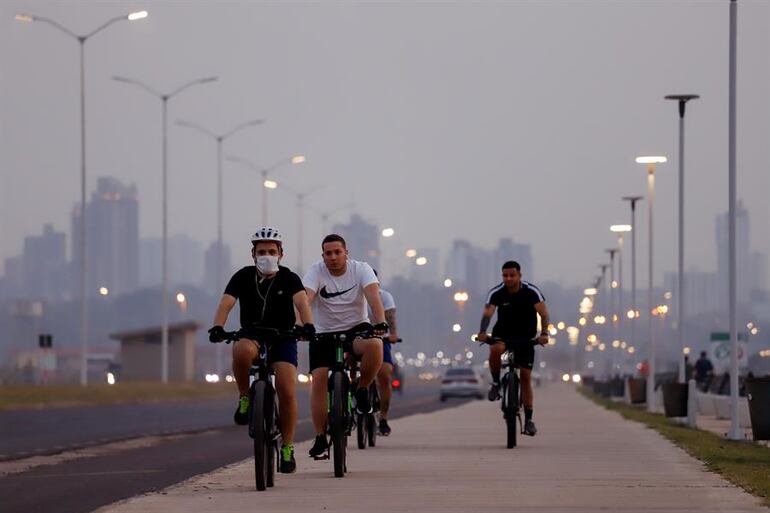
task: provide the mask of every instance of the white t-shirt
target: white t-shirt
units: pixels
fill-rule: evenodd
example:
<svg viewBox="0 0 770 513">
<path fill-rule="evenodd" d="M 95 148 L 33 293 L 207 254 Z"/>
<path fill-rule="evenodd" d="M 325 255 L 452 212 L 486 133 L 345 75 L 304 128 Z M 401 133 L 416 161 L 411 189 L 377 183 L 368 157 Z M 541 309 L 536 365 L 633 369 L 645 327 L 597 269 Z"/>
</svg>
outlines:
<svg viewBox="0 0 770 513">
<path fill-rule="evenodd" d="M 374 283 L 379 283 L 371 266 L 364 262 L 348 259 L 346 273 L 340 276 L 332 276 L 328 269 L 323 261 L 319 261 L 310 266 L 303 279 L 303 285 L 316 293 L 312 307 L 316 329 L 320 333 L 348 330 L 361 323 L 369 322 L 367 309 L 368 305 L 364 295 L 364 288 Z"/>
<path fill-rule="evenodd" d="M 384 289 L 380 287 L 380 296 L 383 306 L 384 311 L 395 309 L 396 305 L 393 297 L 391 293 Z M 373 313 L 369 305 L 369 313 L 370 317 L 373 317 Z"/>
</svg>

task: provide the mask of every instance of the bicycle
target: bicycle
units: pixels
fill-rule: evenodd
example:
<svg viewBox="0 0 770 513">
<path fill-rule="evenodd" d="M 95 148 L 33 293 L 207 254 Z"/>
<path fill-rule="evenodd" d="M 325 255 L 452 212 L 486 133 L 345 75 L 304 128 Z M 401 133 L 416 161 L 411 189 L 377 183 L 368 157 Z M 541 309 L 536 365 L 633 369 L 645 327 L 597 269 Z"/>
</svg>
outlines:
<svg viewBox="0 0 770 513">
<path fill-rule="evenodd" d="M 357 332 L 329 333 L 316 335 L 316 340 L 334 344 L 335 359 L 329 370 L 330 377 L 328 387 L 328 429 L 330 433 L 335 477 L 342 478 L 347 471 L 346 457 L 347 439 L 352 431 L 353 425 L 351 383 L 350 375 L 351 369 L 347 364 L 344 356 L 346 352 L 352 352 L 352 342 L 357 338 L 372 338 L 373 331 L 369 328 Z M 328 450 L 325 457 L 318 457 L 315 459 L 329 459 Z"/>
<path fill-rule="evenodd" d="M 369 397 L 369 401 L 372 407 L 372 411 L 366 414 L 356 413 L 356 418 L 355 427 L 357 431 L 357 444 L 359 449 L 366 449 L 367 445 L 370 447 L 376 447 L 377 429 L 376 413 L 380 412 L 380 396 L 376 378 L 369 386 L 368 391 Z M 394 343 L 402 342 L 402 338 L 398 338 Z"/>
<path fill-rule="evenodd" d="M 225 332 L 224 342 L 229 344 L 242 338 L 264 341 L 259 343 L 259 354 L 253 362 L 249 371 L 249 421 L 248 432 L 253 441 L 256 490 L 261 491 L 274 486 L 275 473 L 279 468 L 279 414 L 275 388 L 275 376 L 273 370 L 266 363 L 270 344 L 263 342 L 283 337 L 296 339 L 298 335 L 297 330 L 286 331 L 255 325 L 232 332 Z"/>
<path fill-rule="evenodd" d="M 513 341 L 504 339 L 497 337 L 489 337 L 489 343 L 504 342 L 506 346 L 506 349 L 502 356 L 502 360 L 501 371 L 505 371 L 501 378 L 500 384 L 502 392 L 501 407 L 506 425 L 506 445 L 508 449 L 516 447 L 517 443 L 517 433 L 516 422 L 518 421 L 520 428 L 519 433 L 524 435 L 524 424 L 521 418 L 521 392 L 519 371 L 519 367 L 513 364 L 514 356 Z M 538 344 L 535 339 L 528 341 L 534 346 Z"/>
</svg>

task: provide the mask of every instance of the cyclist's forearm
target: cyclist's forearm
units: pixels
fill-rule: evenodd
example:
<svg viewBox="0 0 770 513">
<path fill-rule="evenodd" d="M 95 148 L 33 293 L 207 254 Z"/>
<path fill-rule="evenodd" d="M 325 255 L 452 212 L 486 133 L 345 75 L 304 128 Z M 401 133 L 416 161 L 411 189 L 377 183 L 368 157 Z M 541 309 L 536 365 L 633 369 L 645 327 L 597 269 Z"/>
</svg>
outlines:
<svg viewBox="0 0 770 513">
<path fill-rule="evenodd" d="M 480 325 L 479 333 L 486 333 L 488 328 L 491 321 L 491 316 L 484 315 L 481 320 Z"/>
<path fill-rule="evenodd" d="M 219 304 L 215 313 L 214 318 L 213 324 L 216 326 L 224 326 L 226 322 L 230 312 L 233 306 L 234 302 L 227 297 L 223 296 Z"/>
<path fill-rule="evenodd" d="M 390 334 L 396 336 L 397 332 L 396 309 L 390 309 L 385 311 L 385 319 L 389 326 L 389 330 Z"/>
</svg>

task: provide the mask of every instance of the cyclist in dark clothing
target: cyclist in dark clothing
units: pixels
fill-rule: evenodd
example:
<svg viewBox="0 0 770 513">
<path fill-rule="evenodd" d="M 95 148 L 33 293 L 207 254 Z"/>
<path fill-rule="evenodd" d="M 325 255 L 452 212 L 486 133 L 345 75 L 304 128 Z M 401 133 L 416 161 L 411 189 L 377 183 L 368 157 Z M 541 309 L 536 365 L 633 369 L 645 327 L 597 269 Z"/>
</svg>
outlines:
<svg viewBox="0 0 770 513">
<path fill-rule="evenodd" d="M 492 337 L 504 339 L 505 343 L 490 341 L 489 365 L 492 376 L 492 383 L 488 396 L 489 400 L 493 401 L 499 399 L 501 358 L 506 349 L 506 343 L 513 349 L 514 364 L 520 368 L 522 400 L 525 412 L 524 433 L 534 436 L 537 430 L 532 419 L 533 411 L 533 394 L 531 382 L 531 372 L 533 368 L 535 352 L 532 342 L 536 339 L 538 344 L 543 345 L 548 343 L 548 331 L 549 316 L 544 297 L 538 287 L 521 279 L 520 265 L 515 260 L 503 263 L 502 270 L 503 282 L 491 289 L 487 298 L 478 336 L 478 341 L 485 342 L 489 340 L 487 329 L 494 314 L 497 309 L 497 321 L 493 329 Z M 537 318 L 539 314 L 541 322 L 541 332 L 537 334 Z"/>
<path fill-rule="evenodd" d="M 252 237 L 252 256 L 256 265 L 244 267 L 233 275 L 226 288 L 214 317 L 214 325 L 209 331 L 210 342 L 221 342 L 225 336 L 224 325 L 229 314 L 236 302 L 240 302 L 240 319 L 243 329 L 255 324 L 284 331 L 292 330 L 296 323 L 295 308 L 299 313 L 307 335 L 314 334 L 312 313 L 305 290 L 299 276 L 279 264 L 283 255 L 282 236 L 276 228 L 262 227 Z M 297 343 L 296 339 L 254 340 L 242 338 L 233 345 L 233 372 L 240 394 L 238 406 L 234 415 L 235 424 L 248 425 L 249 391 L 249 370 L 254 359 L 259 355 L 259 344 L 269 344 L 268 363 L 275 371 L 275 385 L 279 402 L 282 445 L 281 456 L 281 472 L 290 473 L 296 470 L 293 441 L 297 417 L 296 387 L 297 377 Z"/>
<path fill-rule="evenodd" d="M 712 362 L 708 359 L 706 351 L 702 351 L 699 358 L 694 365 L 694 378 L 698 386 L 698 388 L 705 391 L 709 388 L 711 380 L 713 376 L 713 367 Z"/>
</svg>

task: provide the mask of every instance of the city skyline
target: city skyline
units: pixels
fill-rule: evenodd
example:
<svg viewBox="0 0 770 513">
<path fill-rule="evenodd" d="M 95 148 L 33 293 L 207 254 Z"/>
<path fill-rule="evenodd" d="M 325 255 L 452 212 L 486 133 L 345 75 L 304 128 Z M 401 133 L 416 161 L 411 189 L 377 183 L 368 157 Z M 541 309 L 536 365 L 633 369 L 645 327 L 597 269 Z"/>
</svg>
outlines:
<svg viewBox="0 0 770 513">
<path fill-rule="evenodd" d="M 548 4 L 482 4 L 478 8 L 444 5 L 429 10 L 416 6 L 360 6 L 296 9 L 291 6 L 228 4 L 211 17 L 212 6 L 192 4 L 179 24 L 172 3 L 154 3 L 147 21 L 113 30 L 88 51 L 89 190 L 102 169 L 144 191 L 147 207 L 139 218 L 143 233 L 156 237 L 160 230 L 160 137 L 155 104 L 111 81 L 112 74 L 133 76 L 164 85 L 215 72 L 221 80 L 182 97 L 171 107 L 171 119 L 191 119 L 219 129 L 258 115 L 267 123 L 229 141 L 230 150 L 264 166 L 298 152 L 307 155 L 307 164 L 277 174 L 276 179 L 292 186 L 328 183 L 309 203 L 326 212 L 353 200 L 365 217 L 392 227 L 406 244 L 447 250 L 454 238 L 471 232 L 485 248 L 509 232 L 532 243 L 541 278 L 577 285 L 590 280 L 612 237 L 605 225 L 629 220 L 621 195 L 643 192 L 644 175 L 632 158 L 649 150 L 669 155 L 669 162 L 659 167 L 656 268 L 665 269 L 675 262 L 675 213 L 676 116 L 664 95 L 680 91 L 698 92 L 702 97 L 688 109 L 686 265 L 711 270 L 718 264 L 713 242 L 712 216 L 726 208 L 726 76 L 725 71 L 726 11 L 717 3 L 683 1 L 667 6 L 627 1 L 611 5 L 579 1 L 556 8 Z M 76 52 L 54 32 L 12 21 L 14 12 L 31 7 L 25 2 L 7 2 L 0 6 L 0 16 L 8 29 L 0 32 L 0 62 L 13 72 L 3 76 L 4 95 L 0 102 L 1 187 L 0 228 L 4 237 L 0 260 L 20 252 L 24 236 L 52 218 L 58 232 L 76 196 Z M 762 193 L 770 188 L 770 155 L 765 143 L 770 117 L 764 93 L 770 86 L 770 67 L 764 57 L 770 5 L 746 1 L 743 6 L 739 52 L 738 193 L 755 219 L 770 218 L 770 208 Z M 187 233 L 203 244 L 215 234 L 215 146 L 173 127 L 170 131 L 169 233 Z M 225 164 L 224 241 L 233 248 L 258 225 L 260 184 L 253 172 Z M 126 2 L 93 5 L 74 14 L 56 2 L 40 1 L 33 8 L 78 28 L 137 5 Z M 271 191 L 271 220 L 288 234 L 290 249 L 297 213 L 294 202 Z M 320 219 L 308 215 L 304 246 L 313 249 L 323 235 Z M 751 235 L 761 253 L 770 253 L 764 227 L 755 222 Z M 654 22 L 658 37 L 635 45 L 637 27 Z M 382 23 L 396 25 L 403 38 L 390 43 Z M 47 207 L 15 216 L 34 197 Z M 38 185 L 42 180 L 58 193 L 50 198 Z M 637 66 L 642 62 L 658 62 L 657 72 Z M 516 193 L 518 206 L 512 210 L 505 201 Z M 257 62 L 259 71 L 243 68 L 242 62 Z M 423 39 L 424 26 L 430 26 L 434 39 Z M 639 234 L 647 233 L 643 214 L 638 223 Z M 646 268 L 639 266 L 639 281 L 645 281 Z M 165 52 L 154 52 L 161 37 Z M 198 37 L 201 33 L 223 35 L 218 38 Z M 697 10 L 699 24 L 689 23 Z M 369 201 L 373 188 L 379 201 Z"/>
</svg>

